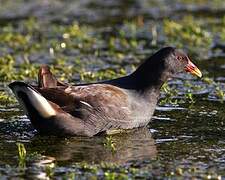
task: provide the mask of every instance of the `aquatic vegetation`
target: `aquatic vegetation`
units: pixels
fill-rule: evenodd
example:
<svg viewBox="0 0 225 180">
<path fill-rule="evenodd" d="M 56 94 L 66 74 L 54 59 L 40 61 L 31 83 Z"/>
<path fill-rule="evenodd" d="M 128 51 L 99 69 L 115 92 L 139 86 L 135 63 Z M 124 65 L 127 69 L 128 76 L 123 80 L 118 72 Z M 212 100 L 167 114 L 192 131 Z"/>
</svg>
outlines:
<svg viewBox="0 0 225 180">
<path fill-rule="evenodd" d="M 8 93 L 4 91 L 0 91 L 0 104 L 4 106 L 6 106 L 10 104 L 15 104 L 16 103 L 16 99 L 12 96 L 8 94 Z"/>
<path fill-rule="evenodd" d="M 31 63 L 27 56 L 28 55 L 24 55 L 24 59 L 22 63 L 19 65 L 18 70 L 15 74 L 16 74 L 17 78 L 17 79 L 21 79 L 25 80 L 28 79 L 35 79 L 37 78 L 38 70 L 39 69 L 37 64 Z"/>
<path fill-rule="evenodd" d="M 216 95 L 220 100 L 222 103 L 225 99 L 225 91 L 218 86 L 216 88 Z"/>
<path fill-rule="evenodd" d="M 114 141 L 112 136 L 107 136 L 105 139 L 104 146 L 112 151 L 112 153 L 115 153 L 116 149 L 116 143 Z"/>
<path fill-rule="evenodd" d="M 178 95 L 178 93 L 176 89 L 172 88 L 167 84 L 169 83 L 164 83 L 162 87 L 161 88 L 161 92 L 163 93 L 159 102 L 159 105 L 168 105 L 168 104 L 172 105 L 176 105 L 178 104 L 178 100 L 174 98 Z"/>
<path fill-rule="evenodd" d="M 63 176 L 63 179 L 74 180 L 76 176 L 77 175 L 73 172 L 69 172 Z"/>
<path fill-rule="evenodd" d="M 123 167 L 119 165 L 112 163 L 108 163 L 104 162 L 106 163 L 95 164 L 81 163 L 77 163 L 73 166 L 82 171 L 77 171 L 68 173 L 63 177 L 69 178 L 71 177 L 79 178 L 85 175 L 87 175 L 92 179 L 97 179 L 101 178 L 111 180 L 117 179 L 122 180 L 126 180 L 131 178 L 140 177 L 144 178 L 141 171 L 136 168 L 130 167 Z M 144 172 L 147 173 L 147 172 L 148 171 Z"/>
<path fill-rule="evenodd" d="M 9 47 L 17 49 L 26 49 L 30 40 L 31 37 L 28 35 L 24 35 L 17 33 L 8 32 L 5 32 L 1 33 L 0 35 L 0 39 L 1 43 L 7 44 Z M 4 31 L 4 29 L 2 30 Z"/>
<path fill-rule="evenodd" d="M 224 4 L 223 0 L 180 0 L 178 1 L 186 4 L 200 4 L 205 5 L 206 3 L 212 5 L 214 7 L 219 7 Z"/>
<path fill-rule="evenodd" d="M 193 95 L 190 91 L 185 94 L 185 98 L 187 99 L 189 103 L 194 103 L 195 101 L 193 97 Z"/>
<path fill-rule="evenodd" d="M 23 169 L 24 168 L 26 167 L 26 150 L 24 144 L 20 143 L 15 144 L 17 145 L 18 149 L 18 153 L 19 167 Z"/>
<path fill-rule="evenodd" d="M 208 49 L 212 42 L 212 37 L 211 33 L 206 30 L 202 25 L 191 16 L 188 16 L 179 21 L 168 20 L 164 20 L 164 31 L 169 42 L 171 42 L 176 46 L 182 48 L 186 48 L 192 51 L 193 51 L 192 47 L 199 48 L 204 48 Z"/>
<path fill-rule="evenodd" d="M 46 175 L 48 178 L 52 178 L 54 175 L 54 167 L 50 166 L 47 165 L 45 168 Z"/>
<path fill-rule="evenodd" d="M 215 97 L 219 99 L 219 101 L 223 103 L 225 99 L 225 91 L 223 87 L 224 85 L 225 84 L 214 81 L 212 78 L 206 77 L 203 79 L 204 82 L 214 87 L 212 88 L 214 89 L 212 93 L 216 96 Z"/>
<path fill-rule="evenodd" d="M 10 55 L 8 55 L 4 57 L 0 57 L 0 68 L 1 66 L 0 73 L 0 77 L 1 81 L 9 81 L 15 78 L 14 72 L 15 72 L 14 64 L 15 62 L 14 58 Z"/>
</svg>

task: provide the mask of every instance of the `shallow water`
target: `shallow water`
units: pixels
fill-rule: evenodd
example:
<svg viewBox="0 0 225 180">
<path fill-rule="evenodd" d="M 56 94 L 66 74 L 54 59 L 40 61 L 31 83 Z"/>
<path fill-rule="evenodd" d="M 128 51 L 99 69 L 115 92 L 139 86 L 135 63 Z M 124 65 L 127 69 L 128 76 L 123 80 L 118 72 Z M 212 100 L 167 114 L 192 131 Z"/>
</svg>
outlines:
<svg viewBox="0 0 225 180">
<path fill-rule="evenodd" d="M 92 1 L 88 0 L 80 1 L 30 1 L 20 0 L 16 2 L 0 0 L 0 79 L 1 83 L 0 88 L 0 118 L 0 175 L 1 179 L 14 177 L 27 178 L 51 178 L 60 179 L 65 178 L 98 179 L 116 179 L 149 178 L 156 177 L 160 179 L 191 178 L 221 179 L 225 178 L 225 124 L 225 108 L 224 104 L 225 96 L 225 65 L 224 56 L 225 47 L 224 43 L 225 37 L 225 4 L 222 0 L 204 1 L 191 1 L 185 0 L 169 1 L 165 0 L 159 1 L 110 1 Z M 153 118 L 147 127 L 112 135 L 89 138 L 81 137 L 63 138 L 39 136 L 21 110 L 7 87 L 8 83 L 14 80 L 20 79 L 35 83 L 39 63 L 49 63 L 59 79 L 73 83 L 80 83 L 118 77 L 130 72 L 146 57 L 165 45 L 174 45 L 187 50 L 193 60 L 203 72 L 203 78 L 199 79 L 183 73 L 168 82 L 166 86 L 162 88 L 161 98 Z M 26 150 L 25 158 L 19 157 L 18 143 L 23 144 Z"/>
</svg>

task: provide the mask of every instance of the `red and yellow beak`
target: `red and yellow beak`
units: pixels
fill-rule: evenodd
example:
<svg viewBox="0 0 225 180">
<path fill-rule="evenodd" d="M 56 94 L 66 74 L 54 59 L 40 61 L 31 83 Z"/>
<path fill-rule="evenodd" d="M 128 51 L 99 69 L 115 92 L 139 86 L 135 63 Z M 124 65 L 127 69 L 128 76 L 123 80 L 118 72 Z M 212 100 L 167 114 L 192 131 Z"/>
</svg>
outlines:
<svg viewBox="0 0 225 180">
<path fill-rule="evenodd" d="M 197 76 L 201 78 L 202 77 L 202 73 L 201 72 L 197 67 L 197 66 L 193 64 L 190 60 L 188 60 L 188 64 L 185 66 L 185 70 L 186 72 L 190 72 L 192 74 Z"/>
</svg>

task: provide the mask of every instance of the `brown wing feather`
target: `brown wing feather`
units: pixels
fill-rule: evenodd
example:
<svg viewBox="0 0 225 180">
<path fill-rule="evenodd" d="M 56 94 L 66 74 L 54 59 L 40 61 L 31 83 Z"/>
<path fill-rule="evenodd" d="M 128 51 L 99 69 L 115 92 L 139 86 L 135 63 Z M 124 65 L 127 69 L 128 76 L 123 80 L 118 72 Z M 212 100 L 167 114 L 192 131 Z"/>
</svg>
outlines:
<svg viewBox="0 0 225 180">
<path fill-rule="evenodd" d="M 85 121 L 86 127 L 91 129 L 95 131 L 95 133 L 109 129 L 113 128 L 120 128 L 129 127 L 126 125 L 130 123 L 129 118 L 130 113 L 129 108 L 128 98 L 126 92 L 116 87 L 111 85 L 101 84 L 92 84 L 94 85 L 80 86 L 69 86 L 65 87 L 45 88 L 36 88 L 45 98 L 54 103 L 60 106 L 62 110 L 76 117 L 80 118 Z"/>
</svg>

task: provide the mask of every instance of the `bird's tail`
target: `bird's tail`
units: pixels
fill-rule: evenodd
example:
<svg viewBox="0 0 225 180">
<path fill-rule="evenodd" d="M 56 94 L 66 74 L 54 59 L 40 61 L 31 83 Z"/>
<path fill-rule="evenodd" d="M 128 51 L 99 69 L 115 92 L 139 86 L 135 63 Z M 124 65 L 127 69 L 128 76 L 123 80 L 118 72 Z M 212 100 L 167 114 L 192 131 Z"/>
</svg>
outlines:
<svg viewBox="0 0 225 180">
<path fill-rule="evenodd" d="M 52 73 L 50 70 L 50 67 L 47 65 L 42 65 L 39 70 L 38 79 L 38 86 L 41 88 L 53 88 L 57 86 L 65 86 L 66 84 L 56 79 L 56 78 Z"/>
<path fill-rule="evenodd" d="M 56 113 L 54 109 L 47 99 L 46 99 L 36 90 L 31 86 L 23 82 L 17 82 L 19 81 L 9 84 L 9 88 L 12 90 L 20 104 L 23 108 L 25 111 L 27 115 L 31 117 L 35 115 L 38 116 L 38 115 L 43 118 L 48 118 L 53 116 L 57 114 Z"/>
<path fill-rule="evenodd" d="M 10 89 L 12 90 L 20 104 L 23 108 L 31 121 L 32 125 L 42 134 L 48 134 L 60 136 L 63 135 L 82 135 L 93 136 L 85 130 L 84 125 L 84 121 L 79 118 L 74 117 L 71 115 L 65 112 L 56 104 L 50 101 L 49 101 L 38 92 L 38 88 L 36 88 L 23 82 L 14 82 L 9 85 Z"/>
</svg>

